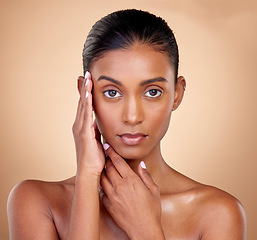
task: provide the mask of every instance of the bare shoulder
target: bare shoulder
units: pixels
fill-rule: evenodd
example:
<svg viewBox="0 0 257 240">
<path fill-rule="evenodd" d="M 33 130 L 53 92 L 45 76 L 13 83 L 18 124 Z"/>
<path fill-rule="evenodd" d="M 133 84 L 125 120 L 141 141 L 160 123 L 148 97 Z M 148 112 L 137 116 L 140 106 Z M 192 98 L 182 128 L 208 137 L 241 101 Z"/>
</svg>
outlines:
<svg viewBox="0 0 257 240">
<path fill-rule="evenodd" d="M 194 215 L 194 221 L 198 223 L 199 231 L 199 236 L 203 240 L 207 239 L 212 240 L 216 239 L 223 240 L 223 239 L 244 240 L 246 239 L 246 219 L 245 212 L 242 205 L 239 200 L 230 194 L 222 190 L 215 187 L 202 184 L 194 181 L 190 179 L 186 179 L 186 182 L 188 182 L 188 189 L 180 194 L 186 199 L 185 204 L 186 204 L 185 208 L 191 203 L 189 208 L 190 214 Z"/>
<path fill-rule="evenodd" d="M 177 221 L 180 223 L 179 224 L 183 223 L 184 228 L 193 233 L 195 238 L 205 240 L 205 239 L 212 240 L 217 239 L 221 240 L 225 239 L 238 240 L 246 240 L 246 216 L 242 205 L 239 200 L 230 194 L 222 190 L 212 186 L 202 184 L 191 179 L 177 172 L 172 170 L 170 176 L 172 177 L 168 179 L 169 191 L 165 198 L 165 203 L 170 203 L 175 207 L 167 209 L 174 209 L 174 211 L 170 213 L 170 220 Z M 177 214 L 175 219 L 173 214 Z"/>
<path fill-rule="evenodd" d="M 8 206 L 10 206 L 10 204 L 20 203 L 24 202 L 29 201 L 30 204 L 33 204 L 33 202 L 40 204 L 40 207 L 46 206 L 50 204 L 51 204 L 52 200 L 58 200 L 58 196 L 63 196 L 65 192 L 66 193 L 72 191 L 74 185 L 74 181 L 72 177 L 68 179 L 63 181 L 54 182 L 50 182 L 38 180 L 25 180 L 17 184 L 11 191 L 8 200 Z"/>
<path fill-rule="evenodd" d="M 55 206 L 60 205 L 62 201 L 69 201 L 72 197 L 73 186 L 72 183 L 72 179 L 66 179 L 68 180 L 57 182 L 48 182 L 36 180 L 26 180 L 21 182 L 14 187 L 10 193 L 7 206 L 10 235 L 10 239 L 16 239 L 18 235 L 20 239 L 30 239 L 43 233 L 45 234 L 45 238 L 46 240 L 48 235 L 49 239 L 58 239 L 58 233 L 55 226 L 54 211 Z M 36 239 L 43 239 L 41 236 Z"/>
<path fill-rule="evenodd" d="M 197 196 L 196 207 L 201 217 L 203 239 L 229 239 L 237 239 L 239 240 L 246 239 L 246 219 L 245 212 L 242 205 L 239 200 L 230 194 L 222 190 L 215 187 L 200 184 L 197 190 Z"/>
</svg>

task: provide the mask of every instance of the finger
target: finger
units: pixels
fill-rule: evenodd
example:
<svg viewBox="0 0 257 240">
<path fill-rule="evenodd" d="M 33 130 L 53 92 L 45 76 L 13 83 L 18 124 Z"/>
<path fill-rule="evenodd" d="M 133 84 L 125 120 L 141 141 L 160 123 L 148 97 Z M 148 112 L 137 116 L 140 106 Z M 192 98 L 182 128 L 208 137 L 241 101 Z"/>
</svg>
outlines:
<svg viewBox="0 0 257 240">
<path fill-rule="evenodd" d="M 111 193 L 112 193 L 113 189 L 113 187 L 106 174 L 105 170 L 103 170 L 101 176 L 100 180 L 100 184 L 104 192 L 108 195 Z"/>
<path fill-rule="evenodd" d="M 157 193 L 159 189 L 158 187 L 155 183 L 148 171 L 147 171 L 145 163 L 142 161 L 141 161 L 138 167 L 138 172 L 139 176 L 145 185 L 152 193 L 156 193 L 157 190 Z"/>
<path fill-rule="evenodd" d="M 86 85 L 85 87 L 86 79 L 90 74 L 88 71 L 85 75 L 85 77 L 79 76 L 78 79 L 78 89 L 82 88 L 81 89 L 80 92 L 80 97 L 77 111 L 77 115 L 75 121 L 77 123 L 82 123 L 81 118 L 80 120 L 82 109 L 84 108 L 85 102 L 84 100 L 85 96 L 86 91 L 85 93 Z"/>
<path fill-rule="evenodd" d="M 111 203 L 107 195 L 105 194 L 103 194 L 102 197 L 102 202 L 108 212 L 110 213 Z"/>
<path fill-rule="evenodd" d="M 86 83 L 85 95 L 84 99 L 84 103 L 86 103 L 82 106 L 84 106 L 81 111 L 81 116 L 80 118 L 82 122 L 83 120 L 82 132 L 88 133 L 89 128 L 93 128 L 91 129 L 94 130 L 93 127 L 93 115 L 92 98 L 92 92 L 91 94 L 92 86 L 92 80 L 89 78 L 87 78 Z M 94 131 L 93 130 L 93 135 L 94 135 Z M 96 136 L 92 136 L 94 137 Z"/>
<path fill-rule="evenodd" d="M 122 177 L 128 177 L 133 171 L 122 157 L 118 155 L 112 147 L 107 143 L 106 142 L 103 146 L 106 152 L 106 153 L 110 158 L 114 166 L 117 170 L 121 176 Z"/>
<path fill-rule="evenodd" d="M 80 85 L 84 83 L 85 79 L 83 76 L 80 76 L 78 77 L 77 88 L 80 89 Z"/>
<path fill-rule="evenodd" d="M 92 86 L 93 84 L 91 79 L 88 78 L 86 81 L 86 85 L 87 83 L 85 90 L 85 108 L 84 119 L 87 119 L 88 116 L 92 116 L 93 118 L 93 114 L 92 99 L 92 92 L 91 94 Z M 93 120 L 92 122 L 92 127 L 93 125 Z M 90 112 L 87 111 L 90 110 Z"/>
<path fill-rule="evenodd" d="M 121 176 L 111 161 L 109 157 L 108 156 L 105 168 L 106 174 L 109 180 L 113 186 L 117 186 L 122 178 Z"/>
<path fill-rule="evenodd" d="M 85 83 L 84 85 L 85 81 L 84 78 L 81 76 L 79 76 L 78 81 L 78 85 L 80 85 L 82 81 L 82 87 L 79 100 L 77 110 L 76 117 L 74 122 L 74 126 L 75 126 L 80 129 L 81 129 L 82 124 L 81 124 L 82 122 L 80 121 L 81 113 L 83 106 L 85 91 Z"/>
<path fill-rule="evenodd" d="M 100 132 L 98 128 L 98 126 L 96 122 L 96 120 L 94 120 L 93 127 L 94 125 L 95 135 L 96 140 L 100 142 L 101 144 L 101 136 Z"/>
</svg>

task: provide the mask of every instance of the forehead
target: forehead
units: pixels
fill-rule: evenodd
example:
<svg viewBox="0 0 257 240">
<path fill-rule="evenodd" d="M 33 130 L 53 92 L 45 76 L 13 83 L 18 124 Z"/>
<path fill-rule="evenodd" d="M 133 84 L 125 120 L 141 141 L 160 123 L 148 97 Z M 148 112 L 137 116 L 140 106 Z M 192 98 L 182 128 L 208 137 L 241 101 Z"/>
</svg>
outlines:
<svg viewBox="0 0 257 240">
<path fill-rule="evenodd" d="M 136 45 L 128 49 L 124 49 L 112 50 L 107 52 L 103 54 L 103 56 L 92 64 L 91 72 L 94 82 L 101 75 L 109 76 L 120 81 L 132 82 L 132 79 L 135 80 L 142 81 L 140 80 L 150 79 L 154 77 L 163 77 L 167 79 L 170 83 L 174 83 L 174 72 L 173 68 L 170 63 L 168 58 L 165 54 L 155 51 L 150 47 L 140 44 L 142 45 Z"/>
</svg>

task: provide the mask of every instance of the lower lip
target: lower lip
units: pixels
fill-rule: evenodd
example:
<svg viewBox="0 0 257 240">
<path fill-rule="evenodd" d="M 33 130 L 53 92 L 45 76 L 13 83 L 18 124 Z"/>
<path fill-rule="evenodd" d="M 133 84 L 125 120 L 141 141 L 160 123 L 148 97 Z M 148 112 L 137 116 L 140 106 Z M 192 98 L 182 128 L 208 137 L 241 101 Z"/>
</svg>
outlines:
<svg viewBox="0 0 257 240">
<path fill-rule="evenodd" d="M 136 145 L 142 142 L 146 137 L 146 136 L 129 137 L 127 137 L 129 136 L 119 136 L 124 143 L 128 145 Z"/>
</svg>

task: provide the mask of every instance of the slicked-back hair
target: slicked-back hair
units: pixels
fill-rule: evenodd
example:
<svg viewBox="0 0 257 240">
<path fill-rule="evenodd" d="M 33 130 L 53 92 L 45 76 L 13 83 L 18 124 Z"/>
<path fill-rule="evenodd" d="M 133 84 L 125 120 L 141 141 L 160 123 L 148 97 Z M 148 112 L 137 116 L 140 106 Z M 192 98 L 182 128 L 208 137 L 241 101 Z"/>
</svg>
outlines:
<svg viewBox="0 0 257 240">
<path fill-rule="evenodd" d="M 165 20 L 150 13 L 145 11 L 133 9 L 126 10 L 122 10 L 114 12 L 102 18 L 94 24 L 87 37 L 83 51 L 83 66 L 84 72 L 89 71 L 93 63 L 101 57 L 105 53 L 112 50 L 124 49 L 128 49 L 136 43 L 140 43 L 145 44 L 151 47 L 156 51 L 166 54 L 174 70 L 175 78 L 175 84 L 177 79 L 179 58 L 177 43 L 173 32 L 168 25 Z"/>
</svg>

